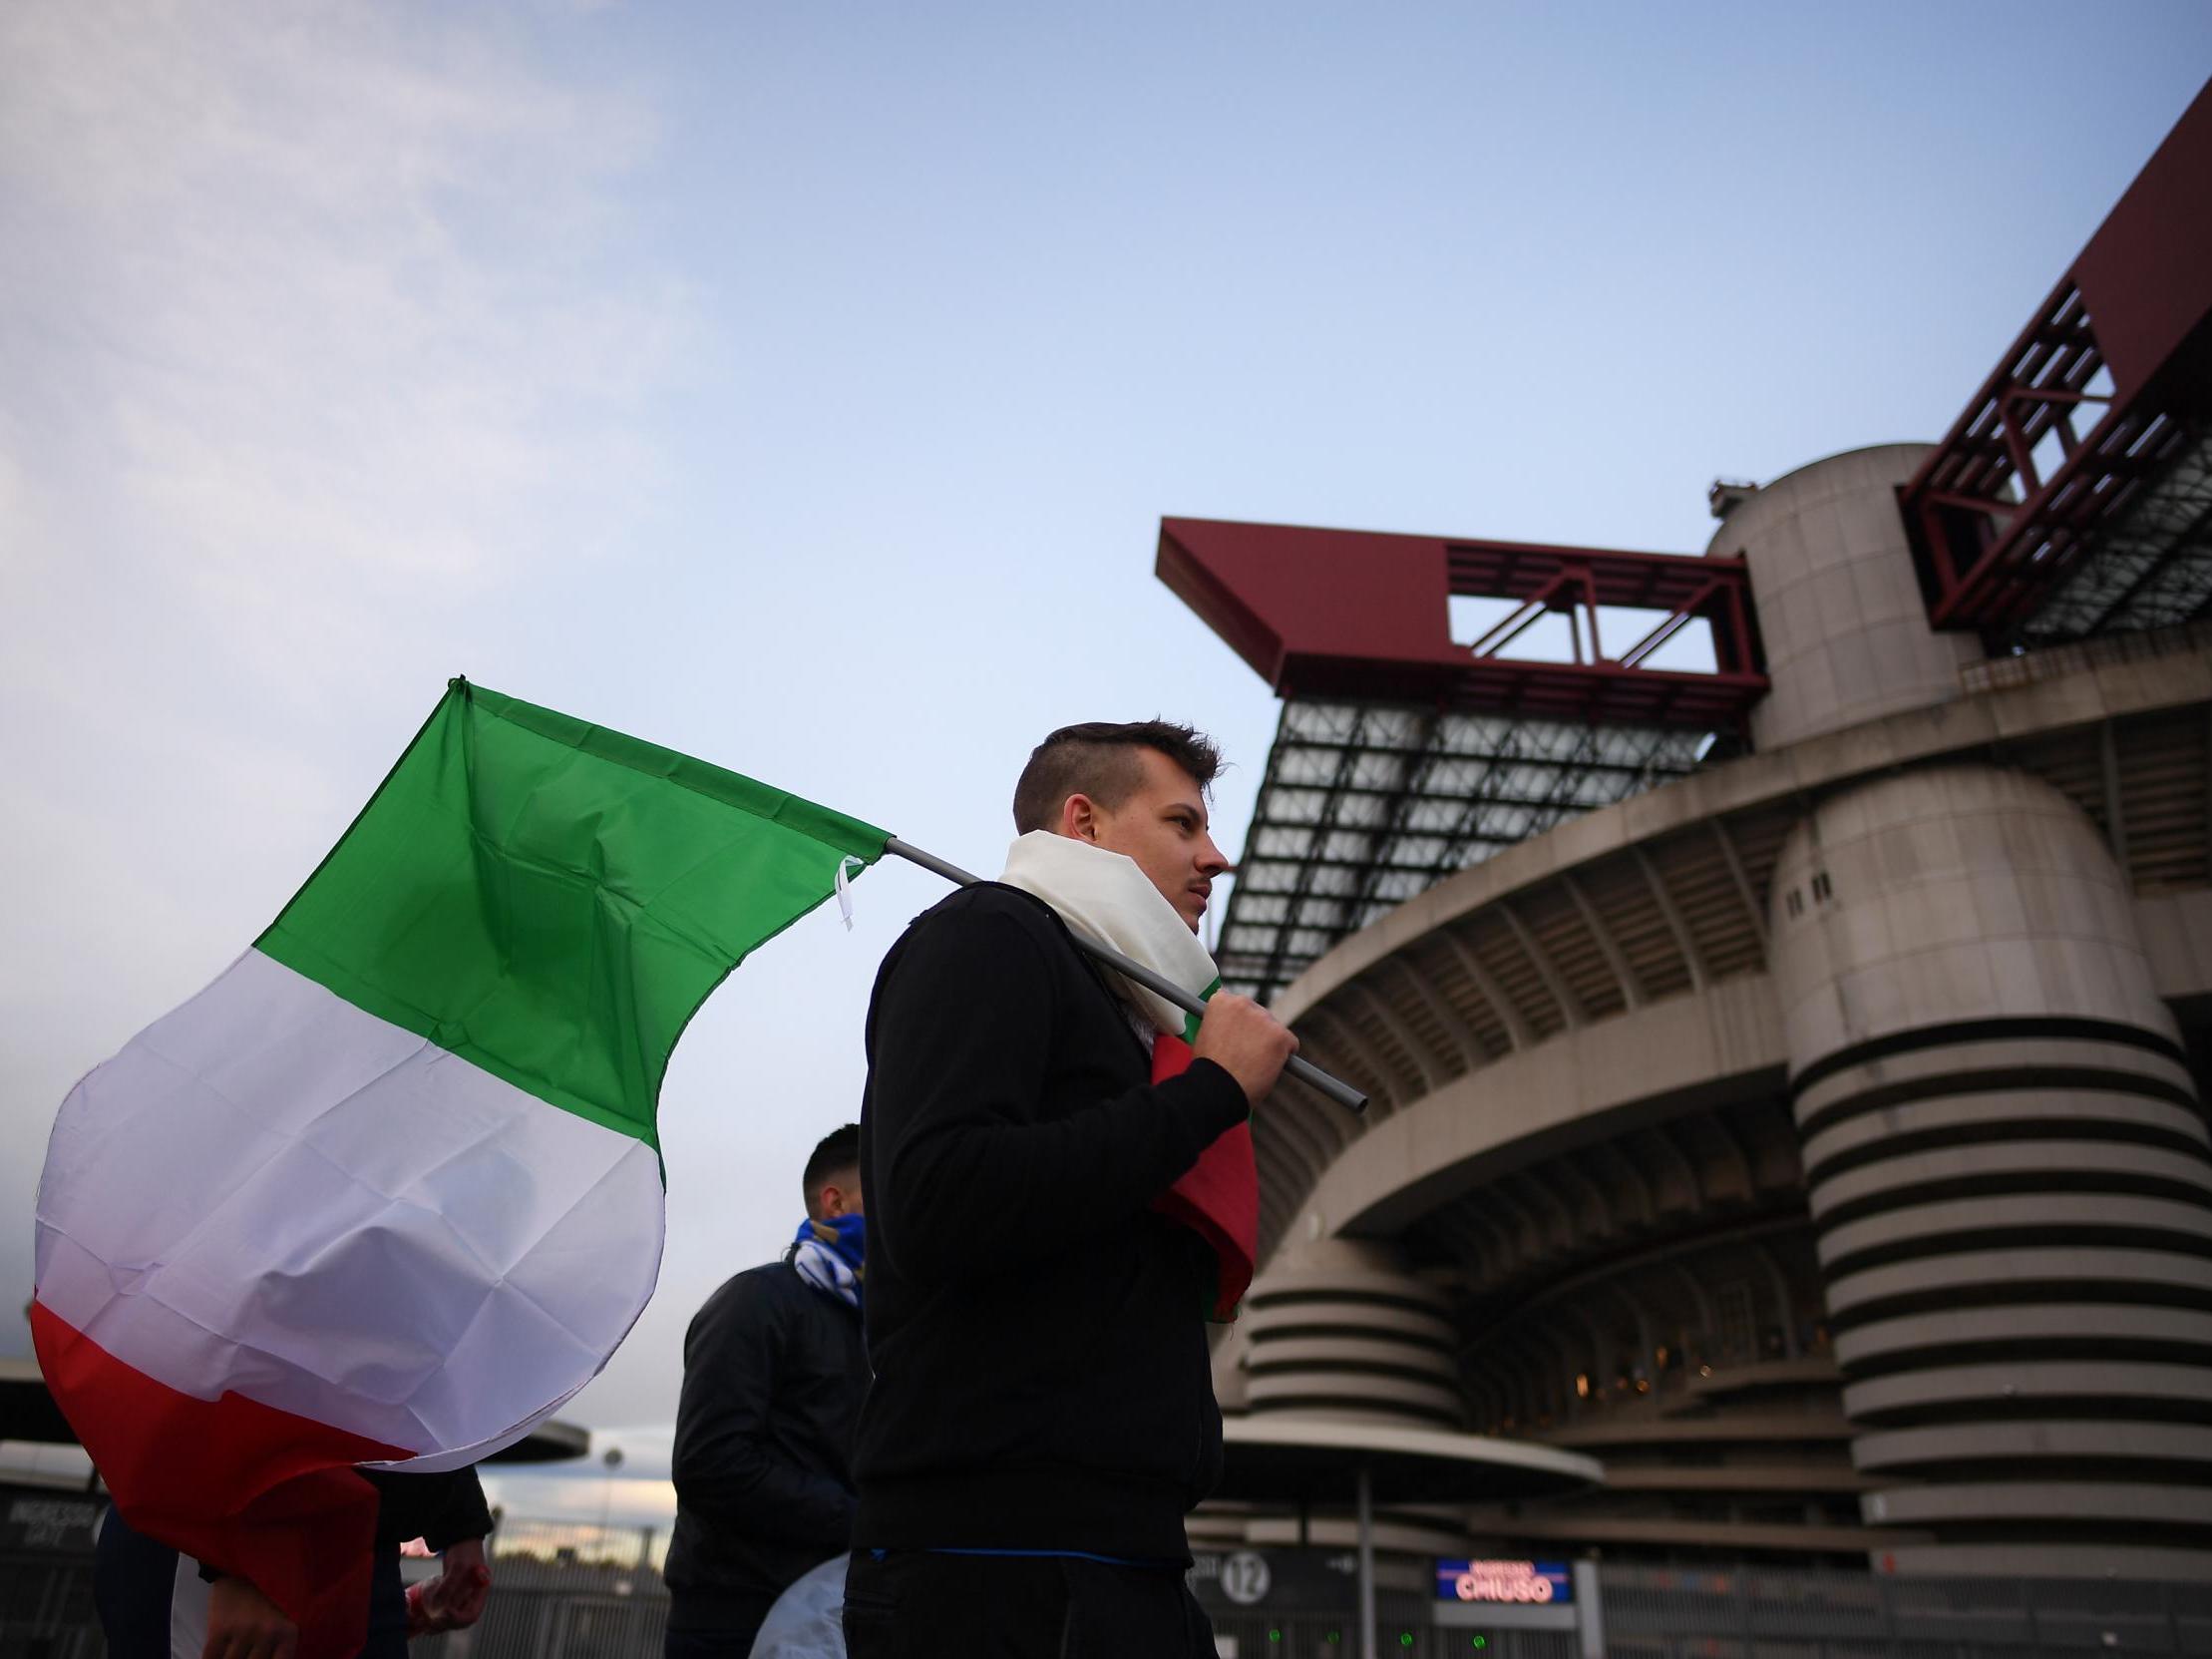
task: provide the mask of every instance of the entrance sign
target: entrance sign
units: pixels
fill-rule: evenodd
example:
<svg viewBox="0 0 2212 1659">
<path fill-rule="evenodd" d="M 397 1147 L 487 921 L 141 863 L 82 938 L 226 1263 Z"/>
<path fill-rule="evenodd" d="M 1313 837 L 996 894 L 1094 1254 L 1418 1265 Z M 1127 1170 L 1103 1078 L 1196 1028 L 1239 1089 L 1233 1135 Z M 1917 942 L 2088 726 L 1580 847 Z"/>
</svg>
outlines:
<svg viewBox="0 0 2212 1659">
<path fill-rule="evenodd" d="M 1566 1562 L 1492 1559 L 1439 1559 L 1436 1563 L 1436 1595 L 1438 1600 L 1471 1603 L 1534 1605 L 1568 1605 L 1574 1601 L 1573 1577 Z"/>
</svg>

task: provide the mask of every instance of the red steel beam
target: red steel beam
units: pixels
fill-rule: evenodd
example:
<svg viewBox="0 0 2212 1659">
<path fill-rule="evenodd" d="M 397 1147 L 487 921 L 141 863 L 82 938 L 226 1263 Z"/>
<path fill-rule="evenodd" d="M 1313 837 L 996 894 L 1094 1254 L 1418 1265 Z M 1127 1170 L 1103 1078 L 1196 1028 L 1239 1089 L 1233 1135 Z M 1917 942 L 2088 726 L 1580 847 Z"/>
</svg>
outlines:
<svg viewBox="0 0 2212 1659">
<path fill-rule="evenodd" d="M 2147 478 L 2206 425 L 2212 414 L 2212 83 L 2196 98 L 1900 497 L 1932 624 L 2003 635 L 2027 618 Z M 2035 452 L 2055 437 L 2059 451 L 2052 465 L 2038 464 Z"/>
<path fill-rule="evenodd" d="M 1742 560 L 1167 518 L 1161 527 L 1157 575 L 1281 694 L 1368 697 L 1537 716 L 1733 730 L 1767 688 Z M 1532 661 L 1496 653 L 1545 614 L 1567 614 L 1578 661 Z M 1706 673 L 1645 666 L 1653 651 L 1695 619 L 1711 623 L 1717 666 Z M 1449 599 L 1454 596 L 1518 601 L 1521 607 L 1471 646 L 1450 639 Z M 1663 613 L 1657 623 L 1616 657 L 1605 654 L 1598 607 L 1633 608 Z"/>
</svg>

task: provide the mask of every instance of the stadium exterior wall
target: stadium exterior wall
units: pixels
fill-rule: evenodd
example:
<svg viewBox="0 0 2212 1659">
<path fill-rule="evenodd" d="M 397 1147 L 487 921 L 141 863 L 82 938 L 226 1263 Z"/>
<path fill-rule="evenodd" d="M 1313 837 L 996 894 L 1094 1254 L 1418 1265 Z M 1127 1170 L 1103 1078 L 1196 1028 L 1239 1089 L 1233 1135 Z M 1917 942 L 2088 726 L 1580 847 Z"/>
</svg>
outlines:
<svg viewBox="0 0 2212 1659">
<path fill-rule="evenodd" d="M 1338 944 L 1275 999 L 1312 1056 L 1370 1090 L 1366 1122 L 1287 1085 L 1262 1116 L 1264 1273 L 1216 1368 L 1228 1409 L 1317 1411 L 1524 1435 L 1602 1455 L 1608 1487 L 1579 1498 L 1466 1510 L 1465 1536 L 1484 1547 L 1601 1547 L 1635 1557 L 1870 1561 L 1902 1572 L 2212 1574 L 2212 1185 L 2197 1061 L 2212 1022 L 2212 656 L 2193 635 L 2045 675 L 1993 673 L 1976 647 L 1926 629 L 1894 501 L 1921 448 L 1886 446 L 1818 462 L 1754 494 L 1723 521 L 1713 548 L 1748 558 L 1776 690 L 1755 717 L 1759 751 L 1589 814 L 1448 879 Z M 1275 1522 L 1223 1514 L 1215 1529 L 1258 1536 Z M 1422 1536 L 1449 1524 L 1433 1511 L 1398 1517 Z"/>
</svg>

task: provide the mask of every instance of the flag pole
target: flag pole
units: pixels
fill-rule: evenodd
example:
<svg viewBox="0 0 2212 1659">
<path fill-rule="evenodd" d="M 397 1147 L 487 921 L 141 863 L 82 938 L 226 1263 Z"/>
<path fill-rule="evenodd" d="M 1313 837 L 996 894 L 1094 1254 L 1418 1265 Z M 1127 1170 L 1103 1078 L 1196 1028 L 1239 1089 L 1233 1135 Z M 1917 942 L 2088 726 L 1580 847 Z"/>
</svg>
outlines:
<svg viewBox="0 0 2212 1659">
<path fill-rule="evenodd" d="M 1199 998 L 1123 954 L 1071 927 L 1069 932 L 1080 949 L 1106 967 L 1190 1013 L 1203 1016 L 1206 1004 Z M 1363 1113 L 1368 1099 L 1364 1093 L 1293 1053 L 1284 1067 L 1290 1075 L 1354 1113 Z M 886 841 L 886 851 L 962 886 L 973 885 L 983 879 L 893 836 Z"/>
</svg>

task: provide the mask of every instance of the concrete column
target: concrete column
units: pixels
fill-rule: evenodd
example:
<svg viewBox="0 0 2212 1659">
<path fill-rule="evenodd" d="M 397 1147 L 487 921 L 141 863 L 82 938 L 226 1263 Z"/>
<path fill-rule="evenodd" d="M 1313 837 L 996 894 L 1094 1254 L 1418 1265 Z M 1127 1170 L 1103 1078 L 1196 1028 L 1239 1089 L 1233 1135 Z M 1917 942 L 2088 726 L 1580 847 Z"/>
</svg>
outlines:
<svg viewBox="0 0 2212 1659">
<path fill-rule="evenodd" d="M 1270 1413 L 1457 1431 L 1466 1427 L 1456 1361 L 1457 1339 L 1445 1293 L 1410 1274 L 1394 1249 L 1382 1243 L 1324 1238 L 1289 1246 L 1253 1284 L 1238 1323 L 1246 1409 L 1255 1417 Z M 1405 1584 L 1425 1585 L 1425 1560 L 1466 1548 L 1462 1510 L 1454 1505 L 1394 1501 L 1371 1520 L 1370 1541 L 1385 1556 L 1385 1576 Z M 1245 1531 L 1253 1545 L 1284 1545 L 1302 1533 L 1318 1546 L 1337 1548 L 1357 1542 L 1358 1528 L 1337 1509 L 1296 1525 L 1280 1518 L 1256 1518 Z M 1352 1466 L 1346 1463 L 1344 1497 L 1351 1496 Z M 1496 1374 L 1518 1387 L 1517 1375 L 1509 1370 Z"/>
<path fill-rule="evenodd" d="M 1244 1397 L 1250 1412 L 1292 1411 L 1301 1415 L 1461 1430 L 1465 1420 L 1454 1357 L 1455 1335 L 1443 1292 L 1409 1275 L 1387 1246 L 1324 1238 L 1290 1249 L 1254 1283 L 1240 1319 L 1246 1344 Z"/>
<path fill-rule="evenodd" d="M 1846 452 L 1808 465 L 1759 489 L 1729 509 L 1707 552 L 1746 557 L 1772 690 L 1751 714 L 1754 744 L 1762 751 L 1908 708 L 1927 706 L 1961 695 L 1959 668 L 1985 655 L 1972 633 L 1936 633 L 1928 623 L 1894 490 L 1911 478 L 1930 446 L 1893 444 Z"/>
<path fill-rule="evenodd" d="M 2212 1404 L 2212 1151 L 2190 1074 L 2135 933 L 2130 890 L 2091 822 L 2044 782 L 1985 765 L 1946 765 L 1883 778 L 1820 802 L 1782 848 L 1771 886 L 1773 970 L 1787 1031 L 1792 1096 L 1856 1464 L 1881 1482 L 1862 1502 L 1869 1524 L 1925 1531 L 1933 1543 L 1893 1551 L 1898 1570 L 2212 1578 L 2212 1434 L 2201 1427 Z M 2109 1542 L 2124 1517 L 2131 1541 Z"/>
</svg>

